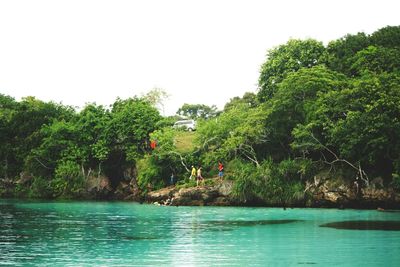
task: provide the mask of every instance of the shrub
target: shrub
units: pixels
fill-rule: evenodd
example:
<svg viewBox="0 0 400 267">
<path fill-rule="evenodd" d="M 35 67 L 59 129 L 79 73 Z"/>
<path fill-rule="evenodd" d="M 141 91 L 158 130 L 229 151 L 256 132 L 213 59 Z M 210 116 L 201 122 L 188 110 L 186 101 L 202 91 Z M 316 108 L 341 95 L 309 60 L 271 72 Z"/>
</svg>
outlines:
<svg viewBox="0 0 400 267">
<path fill-rule="evenodd" d="M 259 167 L 249 163 L 245 163 L 237 161 L 235 166 L 229 165 L 233 167 L 232 174 L 235 182 L 233 192 L 234 196 L 245 202 L 253 202 L 257 203 L 261 202 L 270 205 L 280 205 L 284 206 L 289 205 L 294 205 L 304 200 L 304 186 L 300 181 L 287 178 L 295 174 L 298 176 L 298 166 L 292 161 L 286 161 L 280 164 L 274 164 L 271 159 L 262 162 Z"/>
<path fill-rule="evenodd" d="M 161 188 L 165 185 L 163 181 L 160 177 L 161 177 L 161 169 L 153 157 L 149 155 L 148 155 L 138 161 L 137 162 L 138 177 L 137 180 L 139 186 L 143 193 L 147 193 L 150 189 L 157 189 Z"/>
<path fill-rule="evenodd" d="M 52 196 L 52 191 L 50 186 L 49 181 L 44 178 L 38 176 L 33 178 L 33 181 L 29 191 L 28 196 L 31 198 L 51 198 Z"/>
<path fill-rule="evenodd" d="M 76 162 L 70 161 L 61 161 L 57 166 L 55 173 L 55 178 L 50 183 L 52 191 L 53 197 L 57 197 L 61 196 L 67 198 L 73 197 L 77 197 L 81 196 L 84 190 L 85 183 L 85 179 L 81 172 L 80 167 Z"/>
<path fill-rule="evenodd" d="M 392 174 L 392 185 L 395 190 L 400 191 L 400 175 L 398 174 Z"/>
</svg>

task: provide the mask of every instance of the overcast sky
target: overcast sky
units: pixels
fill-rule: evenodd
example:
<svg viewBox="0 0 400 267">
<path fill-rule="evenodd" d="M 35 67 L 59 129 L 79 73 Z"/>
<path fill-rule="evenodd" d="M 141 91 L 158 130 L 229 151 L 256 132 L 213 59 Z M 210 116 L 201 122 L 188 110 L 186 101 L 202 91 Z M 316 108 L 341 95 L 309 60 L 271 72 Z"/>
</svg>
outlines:
<svg viewBox="0 0 400 267">
<path fill-rule="evenodd" d="M 291 38 L 313 38 L 327 43 L 348 33 L 365 32 L 369 34 L 382 27 L 400 25 L 400 0 L 363 1 L 339 0 L 328 1 L 320 0 L 281 0 L 273 1 L 237 0 L 167 0 L 117 1 L 88 0 L 42 1 L 0 0 L 0 93 L 12 96 L 18 100 L 22 97 L 31 95 L 45 101 L 61 102 L 66 105 L 83 106 L 88 102 L 106 105 L 112 104 L 117 97 L 126 98 L 143 93 L 155 87 L 162 88 L 170 94 L 165 110 L 166 115 L 173 114 L 184 103 L 216 104 L 220 109 L 233 96 L 242 96 L 245 91 L 256 92 L 260 66 L 264 62 L 267 50 L 286 42 Z"/>
</svg>

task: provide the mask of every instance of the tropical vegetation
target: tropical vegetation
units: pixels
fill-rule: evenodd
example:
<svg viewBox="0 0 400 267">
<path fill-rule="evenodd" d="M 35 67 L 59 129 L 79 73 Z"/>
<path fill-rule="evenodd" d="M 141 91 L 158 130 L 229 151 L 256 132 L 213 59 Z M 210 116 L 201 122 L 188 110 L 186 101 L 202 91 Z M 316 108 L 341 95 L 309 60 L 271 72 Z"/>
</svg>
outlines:
<svg viewBox="0 0 400 267">
<path fill-rule="evenodd" d="M 314 39 L 301 40 L 293 39 L 268 51 L 260 70 L 259 89 L 256 93 L 248 92 L 241 97 L 232 98 L 221 112 L 202 104 L 185 104 L 177 111 L 177 115 L 193 118 L 198 122 L 197 132 L 188 133 L 172 129 L 174 117 L 162 117 L 156 108 L 164 94 L 159 90 L 146 96 L 118 99 L 109 107 L 89 103 L 79 112 L 70 107 L 29 97 L 18 102 L 10 96 L 0 95 L 0 177 L 17 181 L 29 176 L 29 182 L 17 184 L 12 196 L 57 198 L 64 197 L 74 198 L 85 197 L 84 187 L 91 176 L 106 176 L 111 182 L 111 187 L 116 188 L 123 182 L 134 181 L 142 194 L 166 186 L 172 173 L 178 178 L 178 185 L 187 184 L 191 165 L 202 166 L 208 178 L 217 175 L 217 163 L 219 159 L 225 163 L 226 179 L 233 180 L 235 197 L 244 202 L 280 205 L 287 203 L 300 203 L 307 198 L 305 185 L 319 175 L 332 180 L 339 179 L 351 185 L 356 178 L 366 187 L 373 178 L 381 177 L 385 186 L 400 190 L 400 26 L 387 26 L 369 35 L 364 33 L 349 34 L 326 45 Z M 154 140 L 157 145 L 152 149 L 148 144 Z"/>
</svg>

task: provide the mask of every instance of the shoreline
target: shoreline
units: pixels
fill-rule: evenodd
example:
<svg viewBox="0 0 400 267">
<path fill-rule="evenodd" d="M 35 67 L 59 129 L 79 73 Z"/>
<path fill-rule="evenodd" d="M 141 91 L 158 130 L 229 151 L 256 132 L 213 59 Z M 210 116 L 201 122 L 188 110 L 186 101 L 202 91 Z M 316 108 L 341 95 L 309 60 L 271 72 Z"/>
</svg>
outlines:
<svg viewBox="0 0 400 267">
<path fill-rule="evenodd" d="M 244 208 L 262 208 L 285 209 L 326 209 L 349 210 L 375 210 L 383 212 L 400 212 L 400 207 L 394 208 L 383 208 L 379 206 L 375 207 L 367 206 L 338 206 L 334 205 L 320 206 L 284 206 L 262 205 L 227 205 L 223 206 L 219 205 L 166 205 L 161 203 L 157 204 L 145 201 L 141 201 L 118 199 L 57 199 L 50 199 L 24 198 L 14 198 L 0 197 L 1 201 L 9 202 L 13 201 L 18 202 L 30 202 L 34 203 L 36 202 L 40 203 L 47 202 L 53 203 L 54 202 L 67 203 L 82 202 L 105 203 L 134 203 L 140 205 L 154 205 L 158 206 L 183 207 L 221 207 Z"/>
<path fill-rule="evenodd" d="M 300 194 L 300 197 L 287 200 L 282 198 L 266 199 L 255 198 L 251 199 L 241 199 L 234 194 L 234 183 L 231 179 L 222 181 L 212 180 L 212 184 L 198 187 L 194 186 L 174 185 L 149 192 L 145 194 L 138 191 L 133 192 L 129 190 L 121 191 L 117 189 L 111 190 L 106 190 L 103 188 L 83 192 L 80 197 L 65 197 L 61 196 L 46 198 L 34 198 L 23 194 L 15 195 L 13 186 L 6 186 L 0 187 L 0 198 L 33 201 L 97 201 L 113 202 L 115 201 L 132 202 L 161 205 L 176 206 L 216 206 L 249 207 L 292 208 L 334 208 L 338 209 L 381 210 L 400 210 L 400 194 L 392 188 L 377 188 L 374 186 L 363 187 L 360 192 L 356 193 L 350 185 L 340 184 L 332 185 L 329 180 L 317 183 L 308 183 L 304 192 Z"/>
</svg>

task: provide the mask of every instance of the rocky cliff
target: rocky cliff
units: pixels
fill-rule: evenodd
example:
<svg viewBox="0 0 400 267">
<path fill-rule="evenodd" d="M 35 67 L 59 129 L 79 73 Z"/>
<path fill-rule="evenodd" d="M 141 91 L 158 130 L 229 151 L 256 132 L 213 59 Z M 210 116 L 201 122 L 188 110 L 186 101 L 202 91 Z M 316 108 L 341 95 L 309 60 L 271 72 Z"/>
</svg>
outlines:
<svg viewBox="0 0 400 267">
<path fill-rule="evenodd" d="M 385 188 L 373 183 L 360 188 L 356 188 L 351 184 L 333 182 L 329 180 L 319 180 L 317 179 L 312 182 L 307 182 L 303 201 L 295 205 L 301 207 L 325 207 L 348 208 L 381 208 L 400 209 L 400 194 L 391 188 Z M 233 197 L 232 191 L 233 185 L 233 181 L 224 181 L 213 186 L 207 186 L 184 188 L 177 188 L 172 186 L 148 193 L 145 200 L 150 203 L 180 206 L 201 206 L 205 205 L 222 206 L 245 206 L 257 205 L 274 206 L 267 201 L 254 203 L 245 202 L 240 202 L 237 198 Z"/>
<path fill-rule="evenodd" d="M 315 178 L 313 182 L 308 182 L 306 185 L 306 192 L 308 196 L 306 203 L 306 206 L 313 207 L 338 207 L 361 208 L 387 208 L 400 209 L 400 193 L 395 190 L 391 187 L 385 187 L 382 181 L 378 179 L 372 181 L 367 184 L 363 182 L 350 184 L 345 182 L 340 182 Z"/>
<path fill-rule="evenodd" d="M 112 188 L 109 179 L 103 176 L 98 177 L 89 177 L 84 190 L 80 198 L 89 199 L 112 199 L 119 200 L 144 201 L 151 203 L 181 206 L 203 206 L 207 205 L 218 206 L 251 206 L 255 205 L 270 206 L 278 205 L 267 200 L 253 202 L 242 202 L 233 196 L 233 181 L 226 180 L 221 182 L 215 181 L 214 185 L 208 186 L 181 188 L 173 186 L 168 187 L 147 193 L 143 198 L 140 193 L 135 179 L 123 181 L 115 188 Z M 369 208 L 400 209 L 400 193 L 392 188 L 384 185 L 379 180 L 357 187 L 352 184 L 327 179 L 315 178 L 314 181 L 306 182 L 303 197 L 294 205 L 300 207 L 325 207 L 348 208 Z M 8 179 L 0 179 L 0 197 L 28 197 L 27 195 L 15 194 L 23 184 L 28 189 L 31 182 L 31 177 L 25 176 L 16 181 Z M 287 204 L 282 206 L 291 206 Z"/>
<path fill-rule="evenodd" d="M 177 188 L 174 186 L 172 186 L 148 193 L 146 197 L 146 201 L 150 203 L 171 205 L 178 206 L 202 206 L 206 205 L 219 206 L 223 206 L 238 205 L 240 204 L 236 199 L 232 197 L 232 193 L 233 181 L 225 181 L 212 186 L 204 186 L 185 188 Z"/>
</svg>

